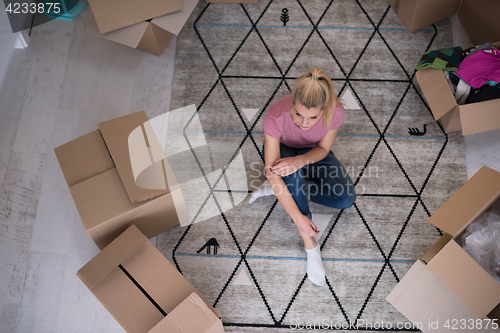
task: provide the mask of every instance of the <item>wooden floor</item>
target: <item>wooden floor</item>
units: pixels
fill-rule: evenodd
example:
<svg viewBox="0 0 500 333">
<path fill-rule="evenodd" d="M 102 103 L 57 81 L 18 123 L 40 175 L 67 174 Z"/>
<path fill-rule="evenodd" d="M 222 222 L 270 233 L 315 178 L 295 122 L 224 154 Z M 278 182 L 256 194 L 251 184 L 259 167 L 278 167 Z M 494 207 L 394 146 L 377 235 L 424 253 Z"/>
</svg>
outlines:
<svg viewBox="0 0 500 333">
<path fill-rule="evenodd" d="M 34 29 L 29 49 L 16 50 L 0 94 L 0 332 L 65 332 L 123 332 L 122 329 L 75 275 L 76 271 L 98 253 L 98 249 L 85 232 L 53 152 L 55 147 L 96 129 L 99 122 L 144 109 L 150 118 L 169 110 L 175 55 L 175 37 L 160 57 L 126 47 L 84 32 L 84 26 L 90 13 L 87 7 L 74 22 L 56 20 Z M 480 152 L 482 136 L 475 136 L 476 147 Z"/>
<path fill-rule="evenodd" d="M 174 36 L 163 55 L 159 57 L 106 40 L 82 31 L 90 13 L 88 6 L 74 22 L 55 20 L 34 29 L 29 48 L 16 51 L 0 93 L 0 328 L 0 332 L 123 332 L 123 330 L 74 274 L 99 251 L 84 229 L 54 154 L 53 148 L 96 129 L 99 122 L 144 109 L 150 118 L 169 110 L 176 41 Z"/>
</svg>

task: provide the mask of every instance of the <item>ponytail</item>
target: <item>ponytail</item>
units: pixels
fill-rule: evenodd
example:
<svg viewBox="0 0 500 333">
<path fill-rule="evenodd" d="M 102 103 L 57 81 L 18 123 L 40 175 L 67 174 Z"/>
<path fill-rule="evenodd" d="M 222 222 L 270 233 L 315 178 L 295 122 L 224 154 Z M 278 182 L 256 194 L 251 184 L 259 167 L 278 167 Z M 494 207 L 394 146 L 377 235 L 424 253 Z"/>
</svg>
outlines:
<svg viewBox="0 0 500 333">
<path fill-rule="evenodd" d="M 320 107 L 323 113 L 323 123 L 325 127 L 330 127 L 333 121 L 332 116 L 337 102 L 342 104 L 341 99 L 336 96 L 333 84 L 330 78 L 324 71 L 317 68 L 314 68 L 305 75 L 300 76 L 295 83 L 292 89 L 292 101 L 294 105 L 296 101 L 298 101 L 307 108 L 311 108 Z"/>
</svg>

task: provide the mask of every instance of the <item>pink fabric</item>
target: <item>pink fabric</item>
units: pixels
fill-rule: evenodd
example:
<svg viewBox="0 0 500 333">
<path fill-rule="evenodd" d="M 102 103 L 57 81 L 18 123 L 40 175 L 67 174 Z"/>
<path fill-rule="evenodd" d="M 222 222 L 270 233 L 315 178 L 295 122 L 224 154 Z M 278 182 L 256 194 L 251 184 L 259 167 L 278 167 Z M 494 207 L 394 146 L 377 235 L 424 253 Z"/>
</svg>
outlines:
<svg viewBox="0 0 500 333">
<path fill-rule="evenodd" d="M 342 104 L 338 103 L 332 116 L 333 120 L 332 125 L 328 128 L 323 125 L 323 117 L 312 127 L 307 130 L 300 129 L 293 121 L 291 115 L 292 99 L 290 94 L 282 98 L 273 105 L 267 112 L 263 124 L 264 132 L 274 138 L 280 139 L 280 142 L 291 148 L 312 147 L 330 130 L 338 129 L 344 121 L 345 110 Z"/>
<path fill-rule="evenodd" d="M 500 82 L 500 51 L 494 48 L 492 48 L 476 52 L 463 60 L 456 72 L 461 78 L 475 88 L 479 88 L 490 81 Z"/>
</svg>

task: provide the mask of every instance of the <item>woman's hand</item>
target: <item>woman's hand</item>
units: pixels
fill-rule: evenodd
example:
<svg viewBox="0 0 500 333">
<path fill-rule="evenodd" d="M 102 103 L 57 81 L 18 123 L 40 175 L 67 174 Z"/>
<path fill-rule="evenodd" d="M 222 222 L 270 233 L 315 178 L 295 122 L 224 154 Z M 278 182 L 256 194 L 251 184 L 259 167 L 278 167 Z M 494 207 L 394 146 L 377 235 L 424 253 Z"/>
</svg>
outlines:
<svg viewBox="0 0 500 333">
<path fill-rule="evenodd" d="M 293 157 L 283 158 L 277 159 L 273 166 L 271 167 L 271 171 L 275 174 L 284 177 L 294 173 L 298 170 L 305 165 L 301 155 Z"/>
<path fill-rule="evenodd" d="M 319 234 L 320 232 L 317 228 L 313 221 L 311 220 L 306 216 L 302 215 L 299 219 L 294 219 L 294 221 L 299 231 L 313 237 Z"/>
</svg>

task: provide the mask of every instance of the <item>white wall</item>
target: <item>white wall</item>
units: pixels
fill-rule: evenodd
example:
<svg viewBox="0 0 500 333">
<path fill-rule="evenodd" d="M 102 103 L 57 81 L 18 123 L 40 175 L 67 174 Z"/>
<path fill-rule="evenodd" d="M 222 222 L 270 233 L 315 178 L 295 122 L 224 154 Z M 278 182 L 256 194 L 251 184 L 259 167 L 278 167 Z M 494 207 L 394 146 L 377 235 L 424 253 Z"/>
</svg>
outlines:
<svg viewBox="0 0 500 333">
<path fill-rule="evenodd" d="M 14 50 L 14 46 L 18 38 L 18 35 L 13 33 L 12 32 L 7 14 L 5 8 L 4 1 L 0 1 L 0 89 L 3 82 L 10 63 Z"/>
</svg>

